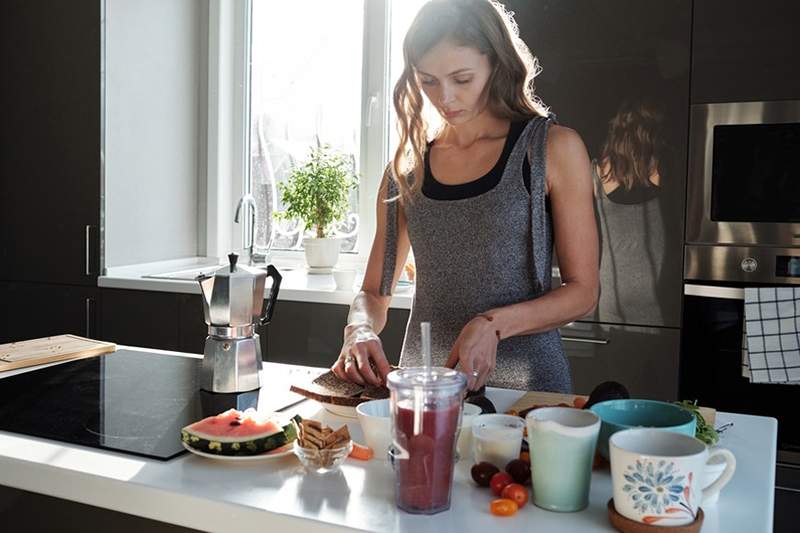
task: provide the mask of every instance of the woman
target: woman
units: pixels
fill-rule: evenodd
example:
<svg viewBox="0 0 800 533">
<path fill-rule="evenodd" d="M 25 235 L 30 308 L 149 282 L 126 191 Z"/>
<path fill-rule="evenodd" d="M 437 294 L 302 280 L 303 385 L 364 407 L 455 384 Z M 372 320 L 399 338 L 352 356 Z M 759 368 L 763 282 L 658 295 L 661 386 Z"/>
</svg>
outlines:
<svg viewBox="0 0 800 533">
<path fill-rule="evenodd" d="M 656 108 L 643 102 L 623 103 L 610 122 L 599 160 L 593 162 L 596 196 L 596 209 L 599 220 L 601 246 L 600 287 L 605 293 L 598 306 L 600 321 L 618 323 L 663 324 L 663 316 L 658 294 L 658 288 L 665 257 L 665 238 L 662 208 L 658 198 L 662 189 L 663 171 L 661 161 L 665 148 L 662 139 L 662 116 Z"/>
<path fill-rule="evenodd" d="M 531 90 L 536 65 L 508 13 L 498 4 L 485 0 L 433 0 L 421 8 L 404 39 L 405 68 L 393 91 L 401 143 L 382 180 L 377 208 L 377 228 L 362 288 L 352 303 L 341 352 L 332 369 L 337 376 L 362 384 L 380 384 L 390 369 L 377 334 L 385 325 L 391 294 L 412 246 L 416 263 L 416 291 L 400 361 L 401 366 L 421 365 L 419 323 L 431 321 L 434 365 L 460 366 L 474 391 L 485 384 L 509 388 L 569 392 L 571 385 L 569 366 L 562 349 L 557 327 L 592 312 L 598 295 L 598 241 L 593 210 L 590 162 L 582 141 L 573 130 L 553 124 Z M 423 118 L 423 95 L 444 120 L 444 126 L 430 136 Z M 557 250 L 563 285 L 550 291 L 550 271 L 553 237 Z"/>
</svg>

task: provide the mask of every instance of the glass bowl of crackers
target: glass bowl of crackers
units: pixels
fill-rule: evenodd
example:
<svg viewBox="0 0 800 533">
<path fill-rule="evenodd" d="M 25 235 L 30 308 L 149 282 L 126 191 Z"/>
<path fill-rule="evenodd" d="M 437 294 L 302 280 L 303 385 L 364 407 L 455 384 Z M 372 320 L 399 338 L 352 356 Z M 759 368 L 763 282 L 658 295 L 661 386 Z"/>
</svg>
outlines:
<svg viewBox="0 0 800 533">
<path fill-rule="evenodd" d="M 329 427 L 324 427 L 320 422 L 308 419 L 303 419 L 298 426 L 299 434 L 294 443 L 294 452 L 304 467 L 306 471 L 321 474 L 332 472 L 337 470 L 351 452 L 353 444 L 346 424 L 335 431 Z"/>
</svg>

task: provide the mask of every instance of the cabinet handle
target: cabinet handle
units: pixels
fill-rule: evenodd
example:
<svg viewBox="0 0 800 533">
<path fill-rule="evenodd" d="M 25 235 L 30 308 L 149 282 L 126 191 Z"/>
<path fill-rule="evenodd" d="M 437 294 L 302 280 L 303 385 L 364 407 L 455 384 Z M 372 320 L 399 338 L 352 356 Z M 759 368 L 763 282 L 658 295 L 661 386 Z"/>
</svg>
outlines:
<svg viewBox="0 0 800 533">
<path fill-rule="evenodd" d="M 609 340 L 602 338 L 589 338 L 581 337 L 561 336 L 562 341 L 569 342 L 583 343 L 604 345 L 609 344 Z"/>
<path fill-rule="evenodd" d="M 85 228 L 85 276 L 91 276 L 92 274 L 90 266 L 90 239 L 91 225 L 86 225 Z"/>
<path fill-rule="evenodd" d="M 85 324 L 86 322 L 85 331 L 85 336 L 90 339 L 92 336 L 91 328 L 92 316 L 93 299 L 86 297 L 85 300 Z"/>
<path fill-rule="evenodd" d="M 744 288 L 738 287 L 703 285 L 692 284 L 686 283 L 684 286 L 684 295 L 713 298 L 739 300 L 744 300 Z"/>
</svg>

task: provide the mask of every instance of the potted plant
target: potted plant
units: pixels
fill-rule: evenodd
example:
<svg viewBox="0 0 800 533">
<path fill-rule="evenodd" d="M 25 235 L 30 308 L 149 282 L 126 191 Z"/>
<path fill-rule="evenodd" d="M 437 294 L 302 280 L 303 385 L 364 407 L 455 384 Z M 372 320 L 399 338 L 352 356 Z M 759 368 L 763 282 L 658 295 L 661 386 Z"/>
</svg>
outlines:
<svg viewBox="0 0 800 533">
<path fill-rule="evenodd" d="M 310 158 L 302 165 L 294 168 L 286 181 L 277 185 L 285 210 L 274 214 L 279 219 L 300 220 L 304 225 L 304 230 L 312 235 L 303 239 L 306 261 L 311 270 L 324 271 L 332 268 L 337 263 L 342 239 L 331 236 L 334 224 L 347 218 L 350 191 L 358 185 L 358 179 L 353 171 L 352 158 L 333 150 L 329 145 L 322 145 L 311 149 Z"/>
</svg>

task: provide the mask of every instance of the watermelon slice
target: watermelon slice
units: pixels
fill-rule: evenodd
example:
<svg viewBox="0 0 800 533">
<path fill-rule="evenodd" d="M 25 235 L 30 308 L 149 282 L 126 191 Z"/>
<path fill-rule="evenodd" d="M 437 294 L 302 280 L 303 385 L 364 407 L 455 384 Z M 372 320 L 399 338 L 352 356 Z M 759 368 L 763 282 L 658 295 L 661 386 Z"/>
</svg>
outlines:
<svg viewBox="0 0 800 533">
<path fill-rule="evenodd" d="M 182 441 L 192 448 L 208 453 L 223 455 L 255 455 L 271 451 L 295 440 L 297 436 L 296 424 L 302 419 L 298 414 L 290 420 L 283 415 L 258 413 L 255 409 L 250 408 L 243 412 L 231 409 L 218 415 L 209 417 L 184 427 L 181 431 Z"/>
</svg>

